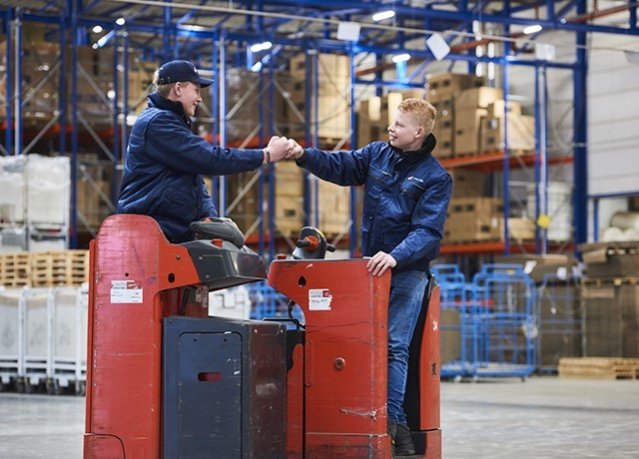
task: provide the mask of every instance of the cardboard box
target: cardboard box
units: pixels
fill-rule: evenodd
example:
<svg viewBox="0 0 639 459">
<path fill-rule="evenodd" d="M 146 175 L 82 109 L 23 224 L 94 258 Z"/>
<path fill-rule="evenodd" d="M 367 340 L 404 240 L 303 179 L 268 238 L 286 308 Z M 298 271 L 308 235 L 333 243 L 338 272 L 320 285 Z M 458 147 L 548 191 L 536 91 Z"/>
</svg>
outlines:
<svg viewBox="0 0 639 459">
<path fill-rule="evenodd" d="M 455 154 L 470 155 L 479 153 L 481 126 L 481 119 L 486 116 L 487 110 L 482 108 L 460 109 L 455 108 L 455 136 L 454 140 Z"/>
<path fill-rule="evenodd" d="M 503 98 L 503 92 L 501 88 L 495 88 L 482 86 L 477 88 L 467 89 L 458 94 L 455 103 L 455 110 L 456 112 L 460 110 L 482 108 L 487 109 L 490 104 L 498 100 Z"/>
<path fill-rule="evenodd" d="M 501 240 L 503 232 L 503 219 L 500 214 L 504 211 L 502 198 L 476 197 L 468 198 L 453 198 L 449 206 L 444 232 L 444 239 L 448 243 L 487 241 Z"/>
<path fill-rule="evenodd" d="M 533 241 L 535 238 L 535 224 L 533 220 L 526 218 L 521 218 L 509 217 L 508 220 L 508 224 L 509 238 L 514 240 L 521 241 Z"/>
<path fill-rule="evenodd" d="M 500 255 L 495 257 L 495 262 L 520 265 L 525 273 L 529 275 L 535 283 L 540 284 L 545 282 L 553 284 L 560 283 L 565 283 L 566 279 L 574 278 L 577 274 L 577 261 L 572 255 L 560 254 L 547 254 L 543 255 L 533 254 L 517 254 L 513 255 Z"/>
<path fill-rule="evenodd" d="M 459 168 L 457 168 L 450 171 L 453 179 L 453 198 L 470 197 L 474 197 L 485 196 L 487 191 L 487 174 L 481 171 Z"/>
<path fill-rule="evenodd" d="M 347 234 L 349 230 L 350 220 L 350 187 L 341 186 L 325 181 L 319 181 L 319 195 L 318 199 L 319 205 L 319 228 L 327 235 Z"/>
<path fill-rule="evenodd" d="M 440 336 L 441 364 L 443 365 L 449 362 L 459 361 L 461 357 L 461 344 L 460 321 L 460 317 L 459 310 L 443 308 L 440 313 Z"/>
<path fill-rule="evenodd" d="M 429 76 L 426 84 L 427 92 L 427 98 L 431 103 L 435 103 L 445 99 L 449 99 L 456 96 L 461 90 L 483 85 L 483 78 L 474 75 L 464 74 L 446 73 L 437 75 Z"/>
<path fill-rule="evenodd" d="M 433 154 L 436 157 L 441 159 L 453 157 L 454 153 L 454 130 L 451 128 L 441 128 L 436 124 L 432 132 L 435 137 L 437 142 Z"/>
<path fill-rule="evenodd" d="M 500 118 L 504 116 L 505 109 L 506 103 L 502 98 L 493 102 L 488 105 L 488 117 L 493 118 Z M 508 115 L 521 115 L 521 104 L 516 101 L 508 100 Z"/>
<path fill-rule="evenodd" d="M 534 117 L 513 114 L 508 116 L 507 120 L 508 124 L 508 150 L 527 151 L 535 150 Z M 480 152 L 485 153 L 505 150 L 506 145 L 503 126 L 504 124 L 504 118 L 489 118 L 487 117 L 481 120 L 480 148 Z"/>
<path fill-rule="evenodd" d="M 366 117 L 372 122 L 379 123 L 387 127 L 394 122 L 395 115 L 397 111 L 397 108 L 403 99 L 403 94 L 396 92 L 391 92 L 384 96 L 375 96 L 360 102 L 358 113 Z"/>
<path fill-rule="evenodd" d="M 588 356 L 617 357 L 639 357 L 639 288 L 636 284 L 623 282 L 619 283 L 607 282 L 586 282 L 582 289 L 582 306 L 584 313 L 584 339 L 585 345 L 584 354 Z"/>
<path fill-rule="evenodd" d="M 538 289 L 539 321 L 539 348 L 538 363 L 543 368 L 554 368 L 558 366 L 559 359 L 563 357 L 578 357 L 582 355 L 582 336 L 580 287 L 573 278 L 568 280 L 545 285 L 542 289 Z"/>
<path fill-rule="evenodd" d="M 437 119 L 449 117 L 453 118 L 454 112 L 454 98 L 450 98 L 446 99 L 443 99 L 431 104 L 437 109 Z"/>
<path fill-rule="evenodd" d="M 590 278 L 611 278 L 631 276 L 639 276 L 639 241 L 629 241 L 627 242 L 608 242 L 583 244 L 579 245 L 579 249 L 583 255 L 583 259 L 586 266 L 586 275 Z"/>
<path fill-rule="evenodd" d="M 344 55 L 320 53 L 317 60 L 318 66 L 317 72 L 320 80 L 330 80 L 334 78 L 346 78 L 350 79 L 351 69 L 349 57 Z M 306 53 L 301 53 L 290 59 L 289 63 L 290 73 L 297 78 L 306 79 Z"/>
<path fill-rule="evenodd" d="M 360 148 L 375 141 L 386 141 L 388 138 L 387 127 L 375 122 L 370 121 L 368 118 L 362 116 L 358 116 L 358 126 L 357 147 Z"/>
</svg>

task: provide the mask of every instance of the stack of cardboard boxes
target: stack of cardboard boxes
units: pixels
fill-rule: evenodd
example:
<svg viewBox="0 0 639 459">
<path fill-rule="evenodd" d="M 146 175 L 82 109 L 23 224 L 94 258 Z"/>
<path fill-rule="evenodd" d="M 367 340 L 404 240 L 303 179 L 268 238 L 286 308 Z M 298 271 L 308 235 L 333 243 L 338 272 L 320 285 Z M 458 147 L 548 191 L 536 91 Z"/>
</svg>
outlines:
<svg viewBox="0 0 639 459">
<path fill-rule="evenodd" d="M 534 118 L 522 115 L 520 103 L 510 100 L 506 106 L 501 89 L 483 86 L 483 80 L 473 75 L 457 74 L 443 74 L 429 78 L 427 86 L 428 90 L 427 98 L 434 105 L 438 112 L 434 133 L 438 140 L 438 147 L 435 153 L 439 158 L 448 158 L 456 156 L 466 156 L 500 151 L 505 148 L 504 117 L 507 109 L 508 148 L 515 152 L 533 150 L 535 146 L 534 139 Z"/>
<path fill-rule="evenodd" d="M 607 357 L 639 357 L 639 242 L 615 242 L 583 244 L 579 246 L 585 265 L 585 275 L 582 288 L 582 305 L 584 317 L 584 354 L 588 356 Z"/>
<path fill-rule="evenodd" d="M 307 67 L 309 60 L 307 54 L 303 53 L 293 57 L 290 61 L 289 66 L 292 79 L 291 90 L 291 100 L 296 107 L 298 113 L 289 110 L 288 119 L 291 126 L 287 136 L 299 139 L 304 139 L 307 124 L 317 124 L 318 128 L 317 135 L 325 145 L 334 144 L 345 138 L 350 137 L 350 84 L 351 80 L 350 61 L 348 56 L 332 54 L 320 54 L 313 60 L 317 65 L 317 69 L 310 65 L 311 76 L 316 70 L 318 81 L 316 98 L 310 93 L 308 99 L 311 103 L 308 107 L 310 115 L 308 120 L 299 119 L 299 114 L 305 114 L 307 79 Z M 319 104 L 315 108 L 314 100 Z"/>
</svg>

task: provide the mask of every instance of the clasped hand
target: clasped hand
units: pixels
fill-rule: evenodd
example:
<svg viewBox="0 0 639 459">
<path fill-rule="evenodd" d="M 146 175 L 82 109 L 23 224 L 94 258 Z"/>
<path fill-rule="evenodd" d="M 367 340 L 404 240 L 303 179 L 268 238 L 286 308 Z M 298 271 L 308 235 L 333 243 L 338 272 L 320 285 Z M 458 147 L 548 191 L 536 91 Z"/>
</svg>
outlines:
<svg viewBox="0 0 639 459">
<path fill-rule="evenodd" d="M 302 156 L 304 149 L 293 139 L 288 139 L 283 136 L 273 136 L 270 140 L 266 148 L 269 152 L 270 158 L 270 162 L 276 162 L 285 159 L 297 159 Z"/>
</svg>

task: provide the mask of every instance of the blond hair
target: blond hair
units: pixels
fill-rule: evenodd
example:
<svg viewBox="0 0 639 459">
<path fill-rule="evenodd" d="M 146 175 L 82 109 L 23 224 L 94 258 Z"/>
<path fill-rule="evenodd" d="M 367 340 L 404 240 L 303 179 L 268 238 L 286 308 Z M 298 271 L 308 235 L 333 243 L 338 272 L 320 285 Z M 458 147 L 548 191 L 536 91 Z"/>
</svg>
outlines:
<svg viewBox="0 0 639 459">
<path fill-rule="evenodd" d="M 159 69 L 157 69 L 154 73 L 153 79 L 153 83 L 156 87 L 155 91 L 161 96 L 165 98 L 169 96 L 171 89 L 174 84 L 166 84 L 160 85 L 158 84 L 159 76 Z"/>
<path fill-rule="evenodd" d="M 397 110 L 408 115 L 417 122 L 419 126 L 423 127 L 427 135 L 430 134 L 434 126 L 434 123 L 437 112 L 433 105 L 426 101 L 421 99 L 411 98 L 407 98 L 400 103 Z"/>
</svg>

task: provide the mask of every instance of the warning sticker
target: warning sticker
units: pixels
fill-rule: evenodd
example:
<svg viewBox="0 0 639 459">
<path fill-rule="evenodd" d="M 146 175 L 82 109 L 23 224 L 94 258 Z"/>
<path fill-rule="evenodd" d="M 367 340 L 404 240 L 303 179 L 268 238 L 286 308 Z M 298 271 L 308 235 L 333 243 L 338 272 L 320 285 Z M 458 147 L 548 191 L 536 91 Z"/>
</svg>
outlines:
<svg viewBox="0 0 639 459">
<path fill-rule="evenodd" d="M 139 287 L 136 281 L 132 280 L 115 280 L 111 282 L 110 298 L 112 304 L 135 303 L 143 303 L 143 289 Z"/>
<path fill-rule="evenodd" d="M 308 296 L 309 294 L 309 310 L 324 310 L 326 311 L 331 310 L 332 296 L 329 289 L 309 289 Z"/>
</svg>

